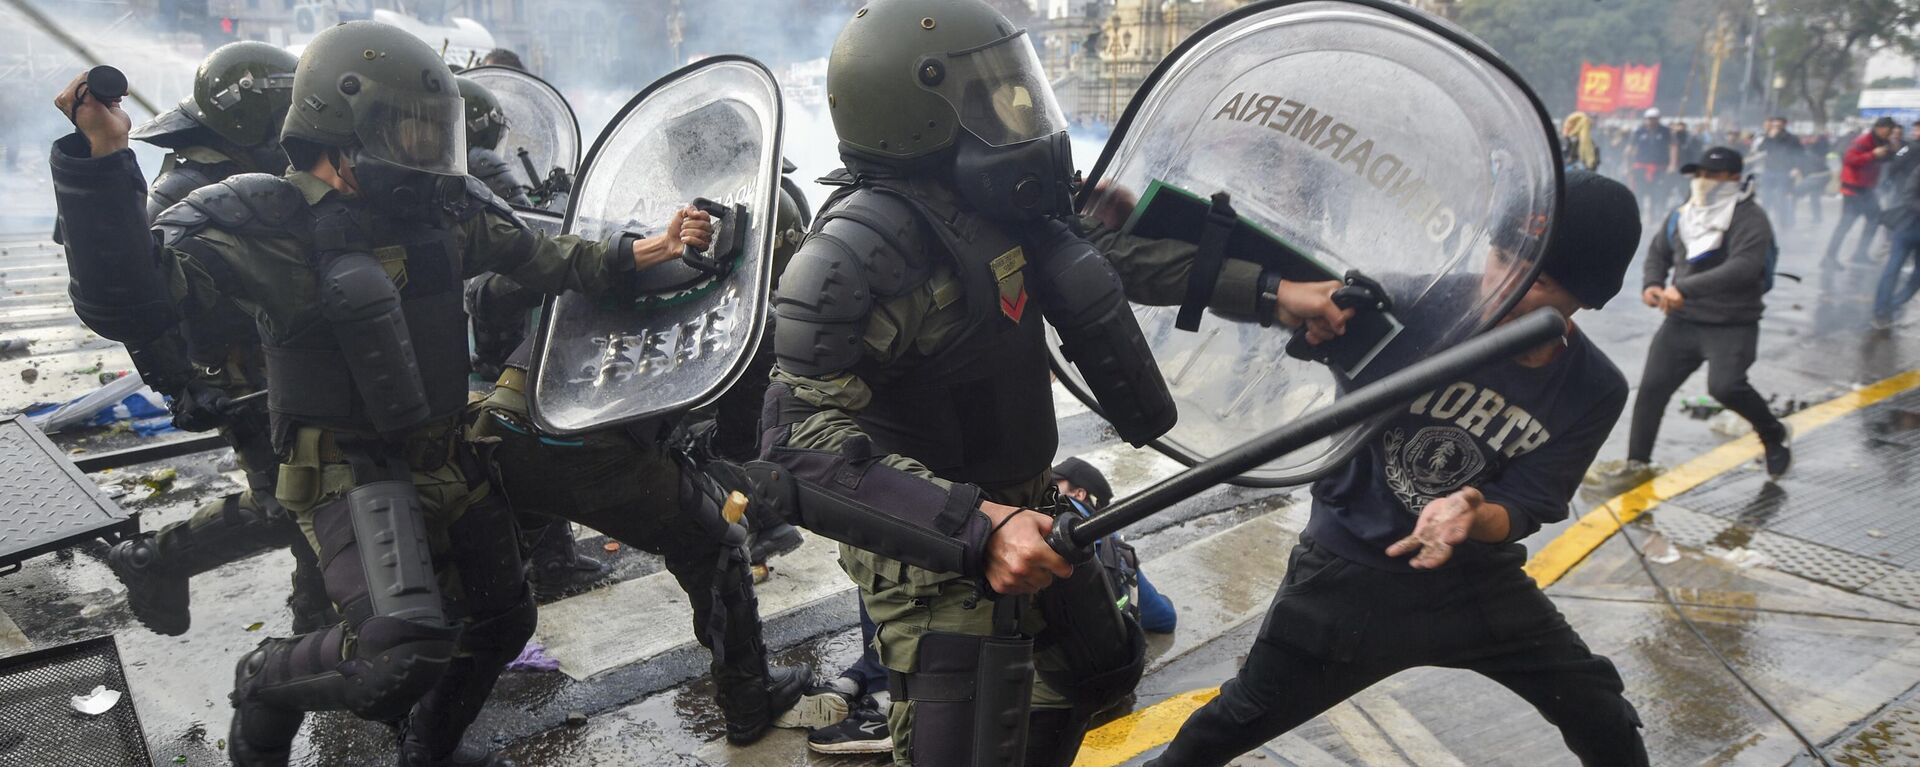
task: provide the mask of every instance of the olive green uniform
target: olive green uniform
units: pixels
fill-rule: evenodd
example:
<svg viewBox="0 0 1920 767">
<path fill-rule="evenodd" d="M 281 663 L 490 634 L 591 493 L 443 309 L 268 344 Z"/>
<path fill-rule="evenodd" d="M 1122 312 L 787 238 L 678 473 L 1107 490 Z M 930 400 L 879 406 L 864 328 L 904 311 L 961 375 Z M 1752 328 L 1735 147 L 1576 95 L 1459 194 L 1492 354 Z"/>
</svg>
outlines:
<svg viewBox="0 0 1920 767">
<path fill-rule="evenodd" d="M 984 599 L 977 582 L 954 572 L 932 572 L 850 545 L 840 545 L 840 565 L 860 590 L 864 604 L 878 627 L 875 642 L 880 662 L 893 672 L 914 672 L 920 637 L 932 631 L 983 636 L 994 634 L 994 602 Z M 867 370 L 898 374 L 941 354 L 966 332 L 969 318 L 960 281 L 951 262 L 934 244 L 928 251 L 906 255 L 927 265 L 928 279 L 898 297 L 874 303 L 861 344 Z M 816 411 L 785 430 L 786 447 L 838 452 L 854 441 L 869 438 L 856 419 L 872 398 L 874 388 L 888 385 L 883 377 L 846 374 L 824 379 L 801 376 L 776 367 L 771 378 Z M 1081 224 L 1121 277 L 1131 301 L 1149 305 L 1176 305 L 1185 298 L 1195 250 L 1190 243 L 1125 236 L 1088 218 Z M 1247 261 L 1225 261 L 1210 302 L 1213 311 L 1232 320 L 1253 320 L 1259 267 Z M 998 486 L 981 486 L 985 497 L 1005 505 L 1050 509 L 1052 488 L 1043 462 L 1028 479 Z M 1046 683 L 1047 672 L 1065 668 L 1056 647 L 1038 649 L 1033 662 L 1042 673 L 1033 686 L 1032 705 L 1037 708 L 1068 708 L 1067 696 Z M 889 713 L 896 765 L 911 765 L 914 702 L 895 698 Z M 880 462 L 944 486 L 948 483 L 911 457 L 889 453 Z M 1019 611 L 1021 634 L 1038 636 L 1046 624 L 1028 596 L 1017 598 L 1030 603 Z"/>
</svg>

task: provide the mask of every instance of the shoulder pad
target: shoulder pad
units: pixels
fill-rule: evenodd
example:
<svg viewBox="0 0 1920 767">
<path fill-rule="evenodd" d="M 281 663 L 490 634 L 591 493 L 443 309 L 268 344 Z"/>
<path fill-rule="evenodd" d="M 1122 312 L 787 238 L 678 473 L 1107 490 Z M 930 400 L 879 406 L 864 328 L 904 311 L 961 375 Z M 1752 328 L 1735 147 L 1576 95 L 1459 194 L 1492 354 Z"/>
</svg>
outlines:
<svg viewBox="0 0 1920 767">
<path fill-rule="evenodd" d="M 232 176 L 219 183 L 202 187 L 187 196 L 182 204 L 195 208 L 209 218 L 211 225 L 234 232 L 259 231 L 280 234 L 287 230 L 289 224 L 306 211 L 305 200 L 298 187 L 281 177 L 260 173 L 250 173 Z"/>
<path fill-rule="evenodd" d="M 218 182 L 231 175 L 235 169 L 232 165 L 210 165 L 181 159 L 174 162 L 154 180 L 149 191 L 149 209 L 155 215 L 185 199 L 196 190 Z"/>
<path fill-rule="evenodd" d="M 917 209 L 892 194 L 861 187 L 834 201 L 832 209 L 821 212 L 816 230 L 809 240 L 824 239 L 838 245 L 861 269 L 876 296 L 883 298 L 898 296 L 923 283 L 931 276 L 932 259 L 928 258 L 930 237 Z"/>
<path fill-rule="evenodd" d="M 841 241 L 818 235 L 803 243 L 781 275 L 780 283 L 772 302 L 776 319 L 773 325 L 773 348 L 780 367 L 799 376 L 824 377 L 843 371 L 859 362 L 863 353 L 862 341 L 874 300 L 865 269 Z M 840 222 L 843 227 L 861 229 L 851 222 Z"/>
<path fill-rule="evenodd" d="M 467 175 L 464 180 L 464 194 L 446 203 L 445 209 L 456 221 L 465 222 L 486 212 L 491 212 L 523 228 L 525 224 L 519 220 L 511 206 L 500 198 L 491 190 L 486 182 L 472 175 Z"/>
</svg>

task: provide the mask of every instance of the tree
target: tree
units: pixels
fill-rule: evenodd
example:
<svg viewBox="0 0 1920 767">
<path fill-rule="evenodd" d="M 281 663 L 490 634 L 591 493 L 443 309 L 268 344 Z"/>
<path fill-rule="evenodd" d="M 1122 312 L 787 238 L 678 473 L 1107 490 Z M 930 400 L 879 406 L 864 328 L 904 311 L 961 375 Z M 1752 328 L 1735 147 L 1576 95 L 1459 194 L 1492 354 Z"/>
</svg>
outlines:
<svg viewBox="0 0 1920 767">
<path fill-rule="evenodd" d="M 1574 108 L 1580 62 L 1661 64 L 1660 103 L 1676 108 L 1685 99 L 1686 83 L 1705 33 L 1723 7 L 1746 0 L 1474 0 L 1460 0 L 1458 22 L 1501 54 L 1539 94 L 1549 110 L 1558 115 Z"/>
<path fill-rule="evenodd" d="M 1817 124 L 1824 125 L 1830 120 L 1830 107 L 1839 95 L 1852 91 L 1859 63 L 1876 51 L 1893 48 L 1909 53 L 1920 52 L 1920 5 L 1909 0 L 1777 0 L 1771 11 L 1775 20 L 1767 37 L 1789 96 L 1803 105 Z"/>
</svg>

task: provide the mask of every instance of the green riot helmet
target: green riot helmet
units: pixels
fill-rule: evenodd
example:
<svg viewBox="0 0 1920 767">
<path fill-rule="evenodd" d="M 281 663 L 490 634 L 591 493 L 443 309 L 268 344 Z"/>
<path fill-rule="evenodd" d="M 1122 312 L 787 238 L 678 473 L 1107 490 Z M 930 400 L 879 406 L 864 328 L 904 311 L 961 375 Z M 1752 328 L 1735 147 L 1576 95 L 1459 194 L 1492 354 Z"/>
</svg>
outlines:
<svg viewBox="0 0 1920 767">
<path fill-rule="evenodd" d="M 773 272 L 776 288 L 779 277 L 807 234 L 811 221 L 811 216 L 804 193 L 789 177 L 783 175 L 775 213 L 773 260 Z"/>
<path fill-rule="evenodd" d="M 216 49 L 202 62 L 196 72 L 192 94 L 180 102 L 183 112 L 224 139 L 240 147 L 256 147 L 275 142 L 291 101 L 292 77 L 298 61 L 290 52 L 263 42 L 243 41 L 226 44 Z"/>
<path fill-rule="evenodd" d="M 963 195 L 984 215 L 1015 220 L 1070 213 L 1073 170 L 1065 121 L 1028 35 L 982 0 L 875 0 L 855 13 L 835 43 L 828 66 L 827 85 L 830 108 L 843 157 L 913 170 L 932 158 L 944 160 L 950 148 L 953 180 Z"/>
<path fill-rule="evenodd" d="M 483 85 L 467 77 L 455 75 L 458 89 L 465 105 L 467 144 L 469 148 L 497 149 L 508 133 L 509 125 L 496 97 Z"/>
<path fill-rule="evenodd" d="M 303 53 L 293 81 L 293 105 L 286 118 L 282 140 L 297 157 L 296 142 L 334 150 L 348 159 L 361 196 L 372 209 L 396 218 L 431 218 L 444 202 L 462 193 L 466 170 L 465 109 L 452 73 L 437 53 L 422 40 L 398 28 L 373 21 L 352 21 L 329 28 L 315 36 Z"/>
</svg>

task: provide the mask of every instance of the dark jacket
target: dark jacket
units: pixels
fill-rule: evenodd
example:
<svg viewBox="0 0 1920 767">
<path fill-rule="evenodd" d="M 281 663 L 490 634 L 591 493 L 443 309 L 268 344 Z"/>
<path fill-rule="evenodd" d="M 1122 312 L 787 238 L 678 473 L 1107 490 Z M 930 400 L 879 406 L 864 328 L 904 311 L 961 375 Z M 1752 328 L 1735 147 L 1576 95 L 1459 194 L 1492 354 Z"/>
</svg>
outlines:
<svg viewBox="0 0 1920 767">
<path fill-rule="evenodd" d="M 1789 131 L 1784 130 L 1777 136 L 1764 136 L 1758 143 L 1754 153 L 1761 183 L 1770 186 L 1791 183 L 1791 172 L 1804 168 L 1806 151 L 1799 138 Z"/>
<path fill-rule="evenodd" d="M 1893 230 L 1900 230 L 1911 226 L 1920 225 L 1920 167 L 1910 169 L 1901 177 L 1889 207 L 1882 213 L 1882 223 Z"/>
<path fill-rule="evenodd" d="M 1662 220 L 1650 245 L 1644 269 L 1643 288 L 1666 286 L 1669 278 L 1685 299 L 1682 307 L 1671 315 L 1676 318 L 1706 324 L 1741 324 L 1759 321 L 1764 311 L 1763 297 L 1768 255 L 1775 241 L 1768 215 L 1752 197 L 1737 204 L 1719 251 L 1697 262 L 1689 261 L 1683 244 L 1677 236 L 1669 240 L 1667 220 Z"/>
</svg>

